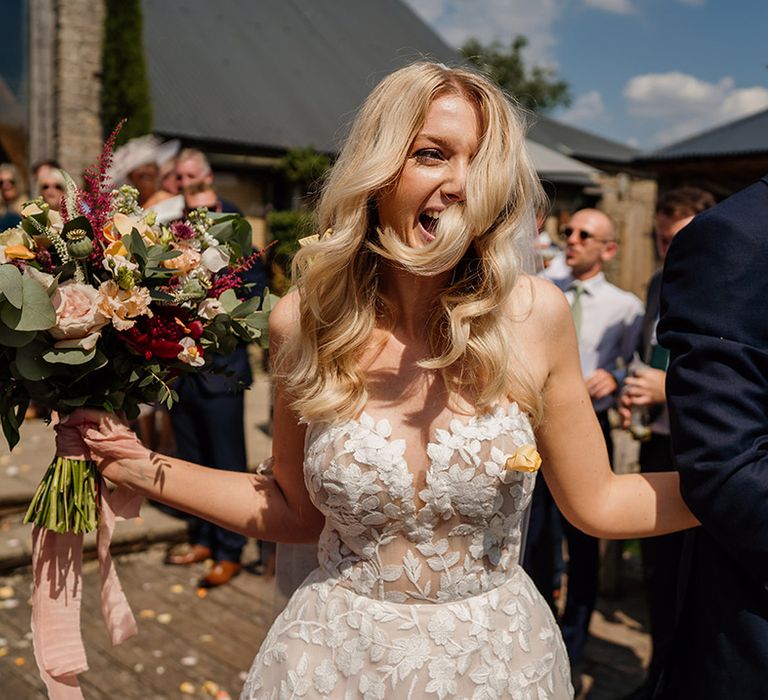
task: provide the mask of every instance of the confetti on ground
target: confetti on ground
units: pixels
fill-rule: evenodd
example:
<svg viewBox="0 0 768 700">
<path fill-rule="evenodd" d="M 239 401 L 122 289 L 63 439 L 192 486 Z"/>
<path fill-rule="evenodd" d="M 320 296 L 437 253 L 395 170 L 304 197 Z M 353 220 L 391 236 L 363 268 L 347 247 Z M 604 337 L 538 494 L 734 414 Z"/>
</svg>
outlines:
<svg viewBox="0 0 768 700">
<path fill-rule="evenodd" d="M 14 664 L 19 667 L 26 665 L 26 659 L 23 657 L 16 657 L 14 660 Z"/>
<path fill-rule="evenodd" d="M 219 690 L 215 695 L 215 700 L 231 700 L 231 696 L 227 691 L 223 690 Z"/>
<path fill-rule="evenodd" d="M 0 647 L 4 647 L 8 645 L 7 639 L 5 638 L 0 637 Z"/>
<path fill-rule="evenodd" d="M 133 666 L 133 670 L 137 673 L 142 673 L 144 670 L 144 665 L 140 663 L 138 663 Z"/>
<path fill-rule="evenodd" d="M 185 681 L 180 684 L 179 689 L 181 693 L 188 695 L 194 695 L 196 692 L 196 688 L 191 682 Z"/>
<path fill-rule="evenodd" d="M 197 665 L 198 661 L 197 657 L 189 655 L 191 656 L 186 656 L 180 659 L 180 663 L 184 666 L 190 667 Z"/>
<path fill-rule="evenodd" d="M 14 465 L 10 465 L 12 466 L 7 467 L 6 472 L 7 476 L 12 477 L 18 476 L 18 475 L 20 471 L 19 467 Z"/>
<path fill-rule="evenodd" d="M 14 589 L 10 586 L 2 586 L 0 589 L 0 600 L 5 600 L 14 596 Z"/>
<path fill-rule="evenodd" d="M 204 692 L 210 695 L 215 697 L 217 693 L 218 693 L 220 689 L 218 685 L 214 682 L 209 680 L 204 681 L 202 688 Z"/>
<path fill-rule="evenodd" d="M 152 651 L 152 656 L 155 658 L 159 658 L 163 656 L 163 651 L 159 649 L 156 649 Z"/>
<path fill-rule="evenodd" d="M 184 586 L 180 584 L 175 584 L 170 587 L 170 592 L 174 594 L 179 594 L 184 592 Z"/>
<path fill-rule="evenodd" d="M 18 607 L 19 603 L 18 599 L 13 598 L 9 599 L 0 601 L 0 607 L 7 609 L 14 609 Z"/>
<path fill-rule="evenodd" d="M 244 682 L 247 678 L 247 674 L 248 675 L 246 671 L 241 671 L 238 675 L 239 680 Z"/>
<path fill-rule="evenodd" d="M 209 643 L 213 641 L 214 639 L 213 635 L 209 634 L 202 634 L 204 635 L 200 635 L 199 640 L 200 641 L 204 643 Z"/>
<path fill-rule="evenodd" d="M 156 672 L 158 675 L 162 675 L 164 674 L 166 670 L 164 666 L 160 666 L 156 667 Z"/>
<path fill-rule="evenodd" d="M 7 647 L 0 647 L 0 658 L 1 658 L 7 655 L 9 651 Z"/>
<path fill-rule="evenodd" d="M 6 541 L 6 545 L 10 548 L 17 548 L 21 545 L 21 541 L 17 538 L 11 538 Z"/>
<path fill-rule="evenodd" d="M 208 594 L 208 590 L 204 588 L 198 588 L 196 592 L 198 597 L 203 600 Z"/>
<path fill-rule="evenodd" d="M 140 619 L 154 619 L 156 616 L 156 611 L 149 609 L 142 609 L 139 614 Z"/>
<path fill-rule="evenodd" d="M 5 466 L 9 464 L 11 459 L 9 455 L 2 455 L 4 456 L 0 456 L 0 466 Z"/>
<path fill-rule="evenodd" d="M 167 624 L 171 622 L 172 620 L 172 615 L 169 613 L 162 613 L 157 615 L 157 621 L 161 624 Z"/>
</svg>

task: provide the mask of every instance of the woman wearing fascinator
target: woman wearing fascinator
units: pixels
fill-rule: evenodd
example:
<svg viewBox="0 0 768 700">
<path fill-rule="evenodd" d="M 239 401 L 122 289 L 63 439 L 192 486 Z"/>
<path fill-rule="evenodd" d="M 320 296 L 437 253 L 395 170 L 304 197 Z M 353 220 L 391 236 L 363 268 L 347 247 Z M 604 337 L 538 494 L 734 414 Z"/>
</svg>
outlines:
<svg viewBox="0 0 768 700">
<path fill-rule="evenodd" d="M 304 698 L 534 697 L 564 699 L 573 696 L 565 648 L 552 613 L 520 566 L 521 529 L 540 466 L 561 511 L 578 527 L 598 537 L 629 538 L 667 533 L 697 524 L 680 497 L 676 473 L 612 474 L 603 440 L 581 376 L 572 317 L 565 298 L 554 286 L 524 272 L 535 245 L 535 214 L 543 196 L 525 147 L 523 114 L 491 81 L 473 72 L 422 62 L 399 70 L 383 80 L 364 103 L 324 187 L 317 214 L 317 231 L 332 231 L 300 249 L 294 260 L 295 287 L 270 314 L 270 338 L 276 383 L 272 476 L 225 473 L 149 452 L 115 417 L 89 410 L 76 412 L 67 430 L 78 429 L 105 476 L 147 496 L 255 538 L 286 542 L 319 542 L 318 565 L 296 591 L 268 633 L 246 681 L 241 698 L 274 698 L 293 693 Z"/>
</svg>

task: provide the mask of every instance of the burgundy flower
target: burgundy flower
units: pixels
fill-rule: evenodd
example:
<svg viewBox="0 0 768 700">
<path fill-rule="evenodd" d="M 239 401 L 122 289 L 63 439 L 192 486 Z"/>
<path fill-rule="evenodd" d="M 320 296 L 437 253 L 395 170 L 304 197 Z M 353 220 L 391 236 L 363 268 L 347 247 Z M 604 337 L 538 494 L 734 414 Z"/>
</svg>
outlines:
<svg viewBox="0 0 768 700">
<path fill-rule="evenodd" d="M 186 222 L 178 221 L 171 224 L 171 230 L 175 239 L 180 241 L 189 240 L 195 237 L 195 230 Z"/>
</svg>

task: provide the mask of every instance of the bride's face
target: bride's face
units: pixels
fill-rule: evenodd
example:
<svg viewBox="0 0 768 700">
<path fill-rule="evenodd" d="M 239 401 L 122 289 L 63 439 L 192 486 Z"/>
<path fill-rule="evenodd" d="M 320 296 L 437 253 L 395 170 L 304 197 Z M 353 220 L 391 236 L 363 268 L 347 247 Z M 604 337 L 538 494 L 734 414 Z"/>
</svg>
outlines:
<svg viewBox="0 0 768 700">
<path fill-rule="evenodd" d="M 428 108 L 424 124 L 411 145 L 407 159 L 395 184 L 384 192 L 378 199 L 379 222 L 382 226 L 389 227 L 409 246 L 419 248 L 434 240 L 434 231 L 438 218 L 450 205 L 464 201 L 467 171 L 479 144 L 481 129 L 477 107 L 460 95 L 445 95 L 434 100 Z"/>
</svg>

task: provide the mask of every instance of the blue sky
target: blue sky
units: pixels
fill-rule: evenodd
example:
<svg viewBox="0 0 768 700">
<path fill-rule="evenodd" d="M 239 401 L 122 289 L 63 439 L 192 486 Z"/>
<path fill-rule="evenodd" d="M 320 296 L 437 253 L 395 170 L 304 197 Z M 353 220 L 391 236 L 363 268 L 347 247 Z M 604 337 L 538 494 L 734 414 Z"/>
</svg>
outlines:
<svg viewBox="0 0 768 700">
<path fill-rule="evenodd" d="M 552 116 L 567 123 L 643 149 L 653 149 L 768 107 L 768 0 L 404 0 L 452 46 L 459 46 L 471 35 L 486 43 L 496 39 L 508 44 L 519 33 L 528 37 L 527 62 L 554 66 L 559 76 L 569 83 L 574 100 L 570 109 L 553 112 Z"/>
</svg>

